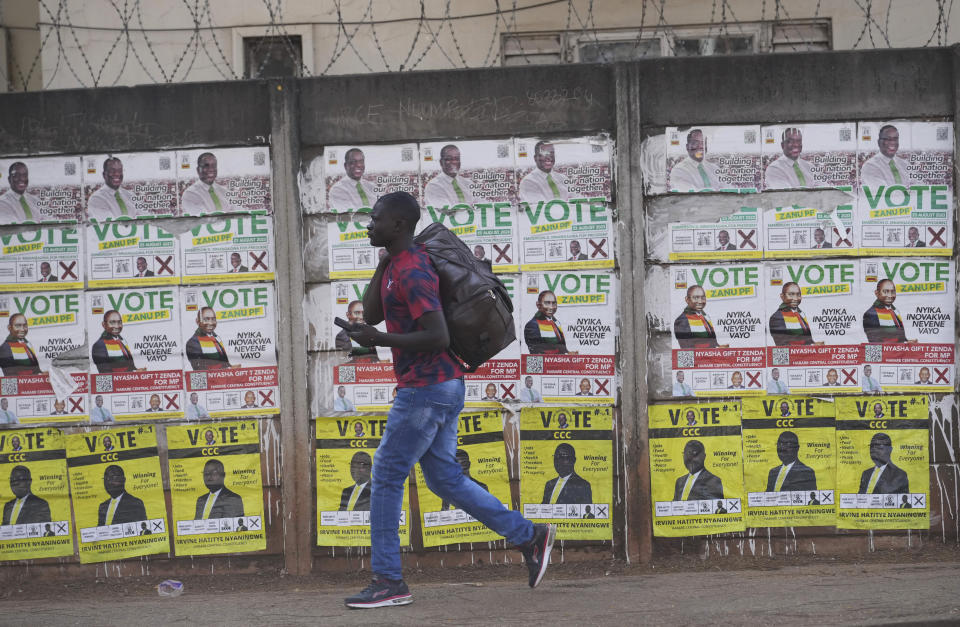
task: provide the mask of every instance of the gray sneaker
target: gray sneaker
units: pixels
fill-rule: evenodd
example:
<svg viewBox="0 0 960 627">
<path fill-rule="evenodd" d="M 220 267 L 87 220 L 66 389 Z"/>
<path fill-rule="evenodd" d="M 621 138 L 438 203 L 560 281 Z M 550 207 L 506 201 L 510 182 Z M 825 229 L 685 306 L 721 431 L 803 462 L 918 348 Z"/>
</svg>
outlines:
<svg viewBox="0 0 960 627">
<path fill-rule="evenodd" d="M 404 605 L 412 603 L 413 599 L 407 585 L 403 580 L 394 581 L 375 576 L 368 587 L 359 593 L 345 599 L 345 605 L 352 609 L 364 609 Z"/>
<path fill-rule="evenodd" d="M 529 573 L 529 586 L 534 589 L 541 581 L 549 564 L 549 560 L 556 534 L 556 526 L 552 524 L 534 524 L 534 537 L 525 544 L 518 547 L 524 557 Z"/>
</svg>

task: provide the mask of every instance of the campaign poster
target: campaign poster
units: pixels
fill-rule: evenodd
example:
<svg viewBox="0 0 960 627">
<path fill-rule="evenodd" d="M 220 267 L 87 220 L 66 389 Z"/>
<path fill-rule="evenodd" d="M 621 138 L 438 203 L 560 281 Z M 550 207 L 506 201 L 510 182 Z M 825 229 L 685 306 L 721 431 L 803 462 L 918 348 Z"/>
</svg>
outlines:
<svg viewBox="0 0 960 627">
<path fill-rule="evenodd" d="M 89 155 L 83 157 L 84 173 L 84 192 L 86 216 L 91 222 L 101 223 L 113 220 L 156 217 L 171 217 L 179 215 L 177 182 L 176 155 L 172 150 L 163 152 Z"/>
<path fill-rule="evenodd" d="M 183 365 L 186 388 L 186 418 L 228 417 L 279 414 L 280 410 L 276 339 L 276 300 L 273 284 L 219 284 L 212 286 L 181 289 Z"/>
<path fill-rule="evenodd" d="M 522 257 L 521 270 L 597 269 L 614 267 L 614 233 L 611 206 L 601 197 L 581 199 L 539 201 L 535 203 L 521 202 L 519 208 L 519 238 Z"/>
<path fill-rule="evenodd" d="M 513 322 L 517 339 L 479 367 L 474 373 L 465 373 L 465 406 L 469 408 L 481 408 L 494 409 L 499 408 L 501 403 L 519 400 L 525 402 L 539 402 L 542 398 L 534 399 L 540 392 L 533 389 L 532 377 L 528 376 L 523 380 L 530 380 L 531 384 L 520 384 L 520 365 L 522 332 L 519 323 L 518 311 L 520 303 L 517 297 L 517 288 L 520 277 L 516 275 L 500 275 L 500 279 L 504 284 L 514 306 Z"/>
<path fill-rule="evenodd" d="M 152 419 L 180 418 L 184 417 L 182 345 L 181 341 L 179 288 L 173 287 L 147 288 L 88 292 L 86 306 L 89 312 L 86 318 L 88 344 L 92 361 L 89 386 L 92 400 L 98 407 L 103 408 L 117 421 Z"/>
<path fill-rule="evenodd" d="M 835 526 L 836 517 L 835 479 L 836 465 L 835 402 L 827 397 L 772 396 L 743 399 L 742 422 L 744 491 L 746 495 L 746 525 L 750 527 Z"/>
<path fill-rule="evenodd" d="M 670 314 L 672 321 L 672 397 L 698 396 L 762 395 L 765 388 L 765 366 L 763 304 L 760 288 L 763 267 L 759 264 L 702 265 L 674 266 L 671 270 L 673 280 L 670 295 Z"/>
<path fill-rule="evenodd" d="M 86 229 L 88 268 L 88 287 L 95 288 L 170 285 L 180 284 L 180 256 L 177 236 L 150 221 L 112 221 L 103 223 L 92 223 Z"/>
<path fill-rule="evenodd" d="M 669 224 L 670 251 L 669 261 L 689 261 L 742 260 L 759 259 L 763 256 L 760 212 L 757 208 L 742 207 L 730 215 L 723 216 L 716 222 L 708 223 L 686 222 L 674 222 Z"/>
<path fill-rule="evenodd" d="M 273 225 L 272 217 L 263 215 L 234 215 L 217 222 L 201 224 L 183 233 L 179 237 L 182 254 L 181 271 L 181 282 L 185 285 L 207 283 L 273 281 L 275 276 Z"/>
<path fill-rule="evenodd" d="M 371 476 L 373 461 L 387 422 L 387 415 L 369 415 L 360 417 L 316 417 L 316 478 L 317 546 L 370 546 L 370 512 Z M 405 481 L 399 528 L 400 543 L 404 547 L 410 543 L 409 520 L 411 510 Z"/>
<path fill-rule="evenodd" d="M 65 444 L 63 435 L 57 428 L 36 429 L 9 431 L 0 434 L 0 500 L 3 504 L 2 521 L 0 525 L 0 561 L 36 559 L 74 555 L 73 531 L 68 488 Z"/>
<path fill-rule="evenodd" d="M 525 408 L 521 409 L 520 498 L 524 517 L 534 521 L 554 523 L 557 527 L 557 540 L 612 540 L 613 457 L 612 412 L 611 407 L 575 407 Z"/>
<path fill-rule="evenodd" d="M 80 563 L 94 563 L 169 552 L 169 539 L 166 518 L 166 509 L 155 429 L 152 424 L 78 433 L 66 436 L 67 462 L 75 524 L 78 532 Z"/>
<path fill-rule="evenodd" d="M 0 424 L 87 421 L 89 414 L 88 401 L 87 364 L 83 356 L 61 364 L 58 359 L 84 347 L 85 325 L 84 292 L 64 292 L 0 294 L 0 319 L 7 322 L 6 337 L 0 347 L 0 368 L 2 375 L 0 390 Z"/>
<path fill-rule="evenodd" d="M 762 178 L 760 132 L 759 125 L 743 126 L 701 126 L 681 128 L 671 127 L 666 128 L 666 171 L 667 189 L 672 192 L 718 192 L 751 193 L 760 191 Z"/>
<path fill-rule="evenodd" d="M 83 215 L 81 160 L 76 155 L 32 158 L 0 158 L 0 224 L 46 223 L 57 222 L 79 222 Z"/>
<path fill-rule="evenodd" d="M 954 263 L 945 259 L 922 258 L 900 259 L 893 258 L 881 259 L 860 259 L 863 278 L 858 307 L 868 307 L 862 314 L 862 327 L 865 338 L 863 368 L 871 367 L 871 381 L 864 383 L 864 391 L 879 392 L 953 392 L 955 388 L 956 297 Z"/>
<path fill-rule="evenodd" d="M 497 411 L 464 412 L 459 417 L 458 445 L 455 456 L 467 481 L 472 482 L 499 500 L 507 509 L 511 509 L 511 493 L 503 435 L 502 414 Z M 425 547 L 439 546 L 467 542 L 485 542 L 501 540 L 501 537 L 461 509 L 453 502 L 444 499 L 430 491 L 427 486 L 421 464 L 415 465 L 415 476 L 421 521 L 423 543 Z"/>
<path fill-rule="evenodd" d="M 351 323 L 364 323 L 363 299 L 370 280 L 345 280 L 331 282 L 331 311 L 333 315 Z M 349 336 L 346 330 L 331 323 L 330 330 L 333 345 L 344 363 L 359 364 L 374 364 L 382 362 L 392 362 L 392 353 L 389 347 L 363 347 Z M 338 411 L 353 411 L 350 401 L 346 400 L 346 396 L 337 395 L 334 409 Z M 382 332 L 386 332 L 385 321 L 375 327 Z"/>
<path fill-rule="evenodd" d="M 838 493 L 837 527 L 843 529 L 929 529 L 929 429 L 928 398 L 922 395 L 872 397 L 842 397 L 837 399 L 837 470 L 836 489 Z"/>
<path fill-rule="evenodd" d="M 852 256 L 857 253 L 858 247 L 854 244 L 856 220 L 855 201 L 849 203 L 828 207 L 813 207 L 798 205 L 775 207 L 764 212 L 764 257 L 768 259 Z"/>
<path fill-rule="evenodd" d="M 418 149 L 416 144 L 397 144 L 393 145 L 347 146 L 332 146 L 325 149 L 325 181 L 327 211 L 337 215 L 327 225 L 330 279 L 371 277 L 384 251 L 371 247 L 366 232 L 368 220 L 364 214 L 369 213 L 377 199 L 384 194 L 396 191 L 405 191 L 420 199 L 420 191 Z M 366 169 L 366 160 L 369 156 L 371 167 Z"/>
<path fill-rule="evenodd" d="M 856 124 L 851 122 L 828 124 L 789 124 L 766 126 L 761 129 L 763 148 L 764 190 L 830 188 L 852 190 L 856 184 L 857 172 L 857 151 Z"/>
<path fill-rule="evenodd" d="M 427 206 L 418 225 L 418 230 L 422 230 L 431 224 L 438 222 L 444 225 L 460 238 L 478 260 L 489 262 L 495 273 L 517 272 L 519 268 L 519 259 L 516 243 L 516 213 L 508 203 L 478 203 L 469 208 L 458 208 L 449 212 Z"/>
<path fill-rule="evenodd" d="M 81 226 L 59 228 L 52 227 L 0 235 L 2 254 L 0 258 L 0 291 L 17 292 L 84 289 L 84 253 Z"/>
<path fill-rule="evenodd" d="M 571 203 L 587 201 L 597 204 L 611 201 L 611 169 L 612 141 L 606 136 L 561 139 L 515 138 L 517 191 L 518 201 L 521 207 L 528 206 L 535 209 L 555 200 Z"/>
<path fill-rule="evenodd" d="M 380 412 L 389 410 L 398 392 L 398 388 L 394 371 L 394 363 L 387 361 L 376 362 L 352 361 L 350 362 L 333 366 L 333 386 L 335 390 L 334 410 L 339 411 Z"/>
<path fill-rule="evenodd" d="M 180 555 L 202 555 L 256 551 L 266 549 L 266 543 L 263 519 L 263 488 L 261 472 L 259 429 L 256 420 L 238 422 L 221 422 L 195 426 L 170 426 L 166 428 L 175 554 Z"/>
<path fill-rule="evenodd" d="M 745 531 L 743 507 L 743 466 L 741 447 L 741 404 L 737 401 L 717 401 L 702 403 L 656 405 L 649 408 L 649 437 L 654 535 L 661 537 L 681 537 Z"/>
<path fill-rule="evenodd" d="M 241 212 L 254 213 L 273 213 L 269 146 L 264 146 L 227 148 L 199 149 L 177 152 L 179 169 L 177 174 L 181 216 L 194 216 Z"/>
<path fill-rule="evenodd" d="M 953 122 L 894 122 L 861 122 L 858 126 L 860 173 L 860 191 L 857 201 L 860 221 L 859 247 L 862 255 L 930 256 L 935 255 L 951 256 L 954 244 L 953 223 Z"/>
<path fill-rule="evenodd" d="M 537 273 L 524 273 L 520 276 L 523 292 L 520 296 L 519 318 L 522 325 L 520 378 L 525 382 L 528 376 L 534 380 L 531 388 L 543 402 L 601 404 L 614 402 L 616 391 L 615 368 L 615 339 L 617 332 L 617 284 L 615 275 L 602 271 L 558 271 Z"/>
<path fill-rule="evenodd" d="M 767 263 L 765 269 L 764 289 L 768 370 L 767 391 L 772 394 L 861 392 L 861 383 L 859 373 L 863 357 L 861 311 L 856 297 L 861 279 L 857 260 L 803 260 L 790 263 Z"/>
</svg>

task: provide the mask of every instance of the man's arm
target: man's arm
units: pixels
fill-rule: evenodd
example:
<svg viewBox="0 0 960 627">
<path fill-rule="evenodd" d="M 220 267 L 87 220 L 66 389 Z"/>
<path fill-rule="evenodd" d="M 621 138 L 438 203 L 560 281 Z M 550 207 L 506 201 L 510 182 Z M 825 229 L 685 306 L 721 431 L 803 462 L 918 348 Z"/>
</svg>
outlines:
<svg viewBox="0 0 960 627">
<path fill-rule="evenodd" d="M 403 350 L 425 352 L 444 350 L 449 346 L 449 335 L 443 312 L 438 310 L 425 313 L 417 321 L 419 330 L 408 333 L 387 333 L 381 332 L 368 324 L 355 325 L 356 330 L 349 332 L 350 336 L 360 344 L 367 347 L 380 346 L 399 348 Z M 367 314 L 365 302 L 365 319 Z M 367 293 L 371 293 L 369 287 Z"/>
<path fill-rule="evenodd" d="M 378 324 L 385 319 L 382 303 L 381 294 L 381 290 L 382 278 L 390 259 L 389 255 L 385 255 L 380 261 L 363 297 L 364 317 L 364 321 L 371 326 Z"/>
</svg>

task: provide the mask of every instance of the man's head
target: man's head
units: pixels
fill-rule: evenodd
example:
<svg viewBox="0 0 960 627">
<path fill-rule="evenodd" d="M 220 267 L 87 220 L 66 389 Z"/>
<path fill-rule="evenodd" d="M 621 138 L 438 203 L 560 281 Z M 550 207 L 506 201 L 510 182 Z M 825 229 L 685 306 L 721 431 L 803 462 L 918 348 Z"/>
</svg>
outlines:
<svg viewBox="0 0 960 627">
<path fill-rule="evenodd" d="M 773 368 L 771 371 L 771 376 L 774 381 L 779 380 L 780 374 L 779 368 Z"/>
<path fill-rule="evenodd" d="M 351 180 L 359 181 L 365 172 L 365 157 L 363 152 L 357 148 L 353 148 L 348 150 L 344 157 L 344 167 L 347 175 Z"/>
<path fill-rule="evenodd" d="M 586 394 L 590 393 L 591 389 L 591 385 L 589 379 L 585 378 L 582 378 L 579 384 L 579 388 L 581 393 Z"/>
<path fill-rule="evenodd" d="M 372 462 L 371 456 L 366 451 L 358 451 L 353 456 L 350 463 L 350 471 L 353 481 L 357 484 L 361 484 L 369 481 L 371 476 Z"/>
<path fill-rule="evenodd" d="M 552 170 L 555 164 L 555 150 L 551 143 L 544 141 L 540 141 L 535 145 L 534 154 L 534 160 L 539 170 L 549 174 Z"/>
<path fill-rule="evenodd" d="M 869 365 L 865 365 L 863 370 L 864 374 L 866 377 L 870 377 L 872 374 L 872 367 Z"/>
<path fill-rule="evenodd" d="M 571 474 L 574 470 L 576 459 L 576 455 L 574 447 L 567 443 L 561 443 L 556 447 L 554 455 L 554 467 L 559 476 L 563 477 Z"/>
<path fill-rule="evenodd" d="M 255 396 L 253 391 L 247 391 L 244 396 L 244 400 L 245 404 L 251 406 L 255 405 Z"/>
<path fill-rule="evenodd" d="M 696 414 L 694 410 L 688 409 L 685 414 L 685 418 L 689 426 L 692 426 L 696 424 Z"/>
<path fill-rule="evenodd" d="M 875 294 L 878 301 L 883 305 L 888 307 L 894 304 L 896 297 L 896 287 L 894 283 L 891 279 L 882 279 L 877 284 Z"/>
<path fill-rule="evenodd" d="M 908 230 L 908 239 L 911 244 L 916 242 L 919 238 L 919 231 L 917 227 L 911 226 Z"/>
<path fill-rule="evenodd" d="M 704 468 L 705 456 L 705 449 L 702 443 L 696 440 L 691 440 L 686 443 L 683 452 L 683 462 L 690 474 L 694 474 L 700 471 Z"/>
<path fill-rule="evenodd" d="M 65 409 L 65 401 L 61 400 L 54 400 L 54 407 L 55 413 L 64 413 Z"/>
<path fill-rule="evenodd" d="M 360 422 L 356 422 L 355 424 L 354 422 L 354 427 L 355 437 L 362 437 L 364 433 L 364 428 L 362 423 Z"/>
<path fill-rule="evenodd" d="M 104 315 L 102 326 L 107 333 L 114 336 L 119 336 L 123 329 L 122 315 L 116 310 L 109 310 Z"/>
<path fill-rule="evenodd" d="M 830 368 L 826 375 L 827 381 L 829 385 L 833 385 L 837 384 L 838 378 L 838 373 L 836 369 Z"/>
<path fill-rule="evenodd" d="M 679 383 L 683 383 L 685 378 L 684 372 L 682 371 L 677 371 L 676 376 L 676 381 Z"/>
<path fill-rule="evenodd" d="M 50 275 L 51 271 L 51 265 L 47 262 L 42 262 L 40 266 L 40 272 L 42 277 L 46 277 Z"/>
<path fill-rule="evenodd" d="M 7 398 L 3 398 L 1 399 L 0 400 L 0 409 L 7 410 L 8 406 L 8 400 Z"/>
<path fill-rule="evenodd" d="M 929 381 L 931 374 L 929 368 L 924 366 L 919 370 L 918 377 L 921 383 L 926 383 Z"/>
<path fill-rule="evenodd" d="M 796 462 L 798 458 L 799 442 L 797 435 L 789 431 L 784 431 L 779 436 L 777 442 L 777 454 L 782 464 L 787 465 Z"/>
<path fill-rule="evenodd" d="M 496 396 L 496 386 L 492 383 L 488 383 L 485 388 L 485 396 L 489 398 Z"/>
<path fill-rule="evenodd" d="M 346 395 L 346 390 L 345 386 L 341 385 L 340 385 L 337 390 L 337 394 L 339 398 L 344 398 Z"/>
<path fill-rule="evenodd" d="M 568 419 L 566 413 L 560 412 L 557 417 L 558 427 L 564 429 L 568 428 Z"/>
<path fill-rule="evenodd" d="M 111 436 L 107 435 L 105 435 L 102 440 L 102 443 L 105 450 L 109 450 L 113 448 L 112 440 Z"/>
<path fill-rule="evenodd" d="M 455 455 L 456 460 L 460 465 L 462 471 L 465 476 L 469 476 L 469 471 L 471 466 L 471 462 L 470 458 L 468 454 L 465 450 L 461 449 L 457 449 Z"/>
<path fill-rule="evenodd" d="M 346 315 L 348 321 L 352 323 L 358 323 L 363 322 L 363 316 L 364 310 L 362 301 L 358 300 L 354 300 L 349 303 L 347 308 Z"/>
<path fill-rule="evenodd" d="M 815 243 L 819 244 L 823 243 L 825 239 L 825 231 L 821 228 L 816 228 L 813 235 Z"/>
<path fill-rule="evenodd" d="M 197 325 L 202 331 L 208 334 L 214 333 L 217 327 L 217 319 L 215 310 L 210 307 L 203 307 L 198 311 L 197 318 Z"/>
<path fill-rule="evenodd" d="M 576 240 L 572 240 L 569 245 L 569 249 L 570 251 L 571 257 L 577 257 L 581 252 L 581 248 L 580 243 Z"/>
<path fill-rule="evenodd" d="M 798 284 L 794 282 L 788 282 L 782 286 L 780 297 L 783 303 L 784 304 L 793 309 L 797 309 L 802 301 L 802 295 L 801 290 Z"/>
<path fill-rule="evenodd" d="M 882 417 L 884 412 L 883 406 L 882 403 L 877 402 L 879 403 L 875 403 L 874 407 L 875 417 Z"/>
<path fill-rule="evenodd" d="M 136 267 L 138 272 L 144 272 L 147 268 L 147 262 L 145 258 L 141 256 L 136 259 Z"/>
<path fill-rule="evenodd" d="M 724 246 L 724 247 L 728 245 L 730 240 L 728 231 L 724 230 L 720 230 L 717 237 L 719 245 Z"/>
<path fill-rule="evenodd" d="M 29 327 L 27 319 L 25 315 L 20 313 L 16 313 L 11 315 L 8 321 L 8 332 L 16 341 L 22 341 L 27 337 Z"/>
<path fill-rule="evenodd" d="M 781 145 L 784 156 L 791 160 L 796 160 L 802 152 L 803 147 L 801 130 L 797 128 L 788 128 L 783 131 Z"/>
<path fill-rule="evenodd" d="M 706 148 L 706 142 L 701 129 L 694 129 L 687 134 L 686 143 L 686 150 L 689 157 L 698 163 L 702 161 L 704 157 Z"/>
<path fill-rule="evenodd" d="M 214 459 L 209 459 L 204 466 L 203 477 L 205 487 L 211 492 L 216 492 L 224 487 L 225 471 L 224 466 L 221 461 Z"/>
<path fill-rule="evenodd" d="M 370 221 L 367 227 L 368 236 L 372 245 L 387 247 L 393 242 L 401 238 L 412 236 L 420 217 L 420 208 L 416 199 L 409 192 L 397 191 L 382 196 L 376 201 L 370 215 Z"/>
<path fill-rule="evenodd" d="M 193 405 L 197 405 L 198 401 L 198 395 L 195 391 L 190 394 L 190 403 Z"/>
<path fill-rule="evenodd" d="M 104 160 L 102 174 L 106 186 L 114 190 L 118 190 L 123 181 L 124 176 L 123 169 L 123 165 L 120 159 L 115 157 L 111 157 Z"/>
<path fill-rule="evenodd" d="M 539 312 L 548 317 L 553 317 L 556 313 L 558 306 L 556 296 L 551 290 L 544 290 L 538 295 L 537 304 L 537 308 Z"/>
<path fill-rule="evenodd" d="M 30 493 L 32 481 L 31 473 L 28 467 L 20 465 L 13 468 L 10 474 L 9 481 L 11 490 L 14 496 L 18 499 L 22 498 Z"/>
<path fill-rule="evenodd" d="M 892 450 L 892 442 L 890 437 L 884 433 L 877 433 L 871 438 L 870 445 L 870 458 L 878 467 L 889 463 Z"/>
<path fill-rule="evenodd" d="M 149 399 L 150 410 L 159 410 L 161 402 L 160 398 L 158 394 L 152 394 Z"/>
<path fill-rule="evenodd" d="M 14 450 L 15 450 L 19 449 L 21 445 L 21 441 L 19 437 L 15 435 L 11 437 L 11 445 Z"/>
<path fill-rule="evenodd" d="M 526 376 L 524 380 L 525 387 L 529 389 L 532 389 L 534 381 L 533 380 L 532 376 Z"/>
<path fill-rule="evenodd" d="M 485 251 L 483 246 L 478 244 L 474 246 L 473 253 L 476 258 L 480 260 L 484 259 L 485 255 Z"/>
<path fill-rule="evenodd" d="M 693 285 L 688 288 L 686 293 L 685 302 L 690 309 L 698 313 L 702 312 L 704 310 L 706 303 L 706 297 L 704 289 L 699 285 Z"/>
<path fill-rule="evenodd" d="M 215 443 L 215 435 L 212 429 L 206 430 L 204 435 L 206 444 L 210 445 Z"/>
<path fill-rule="evenodd" d="M 207 185 L 212 185 L 215 181 L 217 177 L 218 171 L 217 159 L 213 153 L 205 152 L 198 157 L 197 164 L 197 174 L 200 181 Z"/>
<path fill-rule="evenodd" d="M 786 401 L 782 401 L 780 405 L 780 409 L 781 413 L 782 416 L 786 416 L 789 415 L 790 409 L 789 403 Z"/>
<path fill-rule="evenodd" d="M 27 189 L 29 182 L 29 175 L 27 167 L 23 162 L 14 162 L 9 168 L 9 183 L 11 190 L 18 194 L 23 194 Z"/>
<path fill-rule="evenodd" d="M 110 465 L 105 469 L 103 481 L 104 481 L 104 488 L 111 498 L 116 498 L 124 492 L 125 486 L 125 474 L 123 468 L 118 465 Z"/>
<path fill-rule="evenodd" d="M 232 252 L 230 259 L 231 267 L 236 268 L 240 267 L 242 260 L 240 254 L 237 252 Z"/>
<path fill-rule="evenodd" d="M 456 145 L 448 144 L 441 149 L 440 156 L 440 163 L 443 173 L 451 177 L 455 177 L 459 171 L 461 164 L 461 158 L 460 151 Z"/>
<path fill-rule="evenodd" d="M 741 384 L 742 386 L 743 378 L 742 374 L 738 371 L 734 371 L 731 376 L 731 384 L 735 387 L 739 387 Z"/>
<path fill-rule="evenodd" d="M 899 148 L 899 131 L 894 125 L 885 125 L 878 131 L 878 147 L 881 154 L 888 159 L 892 159 L 896 154 Z"/>
</svg>

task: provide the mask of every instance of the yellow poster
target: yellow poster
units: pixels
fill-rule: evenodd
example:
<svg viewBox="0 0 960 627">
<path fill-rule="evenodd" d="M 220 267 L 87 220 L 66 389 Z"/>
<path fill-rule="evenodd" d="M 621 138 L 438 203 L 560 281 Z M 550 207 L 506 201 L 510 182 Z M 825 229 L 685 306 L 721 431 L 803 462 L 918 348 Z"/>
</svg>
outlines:
<svg viewBox="0 0 960 627">
<path fill-rule="evenodd" d="M 857 529 L 929 529 L 929 418 L 927 397 L 919 395 L 897 396 L 837 397 L 837 457 L 838 528 Z"/>
<path fill-rule="evenodd" d="M 169 540 L 166 521 L 166 511 L 155 431 L 153 424 L 66 435 L 67 457 L 74 515 L 80 543 L 79 553 L 82 564 L 169 552 Z"/>
<path fill-rule="evenodd" d="M 745 530 L 742 500 L 743 480 L 741 449 L 741 406 L 739 402 L 719 401 L 702 403 L 657 405 L 649 407 L 649 440 L 654 536 L 675 537 L 712 534 Z"/>
<path fill-rule="evenodd" d="M 263 494 L 258 423 L 253 420 L 167 427 L 170 490 L 173 509 L 175 551 L 177 555 L 198 555 L 265 550 L 266 542 L 263 521 Z"/>
<path fill-rule="evenodd" d="M 557 525 L 557 540 L 612 540 L 611 510 L 613 474 L 612 469 L 612 409 L 608 407 L 559 407 L 555 408 L 522 408 L 521 413 L 521 499 L 523 516 L 536 522 L 551 522 Z"/>
<path fill-rule="evenodd" d="M 832 399 L 790 396 L 770 396 L 757 398 L 744 398 L 742 422 L 744 490 L 747 494 L 746 523 L 748 527 L 805 526 L 834 526 L 836 521 L 835 474 L 836 470 L 835 439 L 835 405 Z"/>
<path fill-rule="evenodd" d="M 322 546 L 370 546 L 370 513 L 371 475 L 374 456 L 387 421 L 386 415 L 368 416 L 350 417 L 317 417 L 316 424 L 317 545 Z M 409 545 L 409 495 L 405 494 L 399 522 L 400 545 Z"/>
<path fill-rule="evenodd" d="M 500 412 L 489 411 L 485 412 L 465 412 L 460 415 L 456 458 L 468 480 L 494 496 L 507 508 L 511 508 L 511 494 L 503 436 L 503 424 Z M 500 540 L 500 536 L 462 510 L 453 502 L 445 501 L 428 489 L 421 467 L 418 463 L 415 468 L 415 474 L 421 519 L 423 545 L 427 547 L 467 542 L 482 542 Z"/>
<path fill-rule="evenodd" d="M 0 560 L 21 560 L 74 555 L 74 550 L 63 436 L 58 429 L 45 428 L 0 432 L 0 501 L 3 505 L 0 527 Z"/>
</svg>

